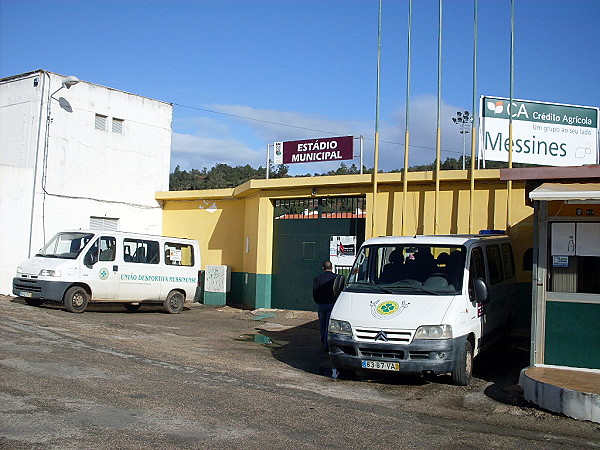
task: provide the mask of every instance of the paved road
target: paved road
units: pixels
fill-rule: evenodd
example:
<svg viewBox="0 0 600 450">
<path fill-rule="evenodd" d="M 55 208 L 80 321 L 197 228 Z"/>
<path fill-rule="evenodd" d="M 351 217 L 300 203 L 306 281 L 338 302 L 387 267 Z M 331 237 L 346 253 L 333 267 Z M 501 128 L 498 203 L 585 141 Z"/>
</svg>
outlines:
<svg viewBox="0 0 600 450">
<path fill-rule="evenodd" d="M 476 362 L 474 383 L 468 387 L 451 386 L 443 376 L 429 381 L 418 378 L 334 380 L 327 357 L 318 347 L 318 330 L 315 313 L 254 311 L 189 304 L 181 315 L 167 315 L 158 307 L 143 307 L 136 313 L 126 312 L 122 306 L 92 306 L 84 314 L 71 314 L 56 306 L 30 307 L 16 299 L 0 295 L 0 447 L 45 449 L 118 448 L 421 448 L 433 446 L 448 448 L 600 448 L 600 426 L 542 412 L 524 403 L 516 383 L 519 368 L 527 364 L 528 354 L 516 341 L 509 351 L 493 354 Z"/>
</svg>

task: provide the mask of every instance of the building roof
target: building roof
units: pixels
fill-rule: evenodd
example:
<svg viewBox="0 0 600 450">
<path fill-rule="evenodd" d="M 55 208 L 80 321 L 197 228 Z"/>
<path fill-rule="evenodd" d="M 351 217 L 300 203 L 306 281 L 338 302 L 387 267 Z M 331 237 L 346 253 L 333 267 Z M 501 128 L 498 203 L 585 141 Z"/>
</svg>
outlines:
<svg viewBox="0 0 600 450">
<path fill-rule="evenodd" d="M 575 201 L 600 200 L 600 183 L 544 183 L 529 193 L 530 200 L 550 201 L 554 200 Z"/>
<path fill-rule="evenodd" d="M 64 75 L 41 69 L 11 76 L 3 78 L 0 78 L 0 83 L 3 83 L 31 77 L 35 75 L 48 74 L 60 77 L 66 77 Z M 82 80 L 80 80 L 81 82 L 96 86 L 102 87 L 106 89 L 126 94 L 131 95 L 166 104 L 172 107 L 173 105 L 172 103 L 147 97 L 113 88 Z"/>
<path fill-rule="evenodd" d="M 571 180 L 578 179 L 585 179 L 600 178 L 600 165 L 585 165 L 587 166 L 563 167 L 545 167 L 523 168 L 500 169 L 500 179 L 504 181 L 515 180 L 550 180 L 567 179 Z"/>
</svg>

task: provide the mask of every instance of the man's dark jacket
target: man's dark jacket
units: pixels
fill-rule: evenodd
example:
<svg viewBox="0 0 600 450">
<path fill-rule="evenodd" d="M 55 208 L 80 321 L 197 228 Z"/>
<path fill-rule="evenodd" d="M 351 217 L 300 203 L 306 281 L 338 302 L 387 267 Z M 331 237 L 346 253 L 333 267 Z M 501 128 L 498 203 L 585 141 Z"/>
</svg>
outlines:
<svg viewBox="0 0 600 450">
<path fill-rule="evenodd" d="M 331 271 L 325 271 L 316 277 L 315 278 L 313 284 L 313 300 L 318 304 L 330 304 L 335 303 L 336 299 L 333 288 L 335 280 L 337 275 Z"/>
</svg>

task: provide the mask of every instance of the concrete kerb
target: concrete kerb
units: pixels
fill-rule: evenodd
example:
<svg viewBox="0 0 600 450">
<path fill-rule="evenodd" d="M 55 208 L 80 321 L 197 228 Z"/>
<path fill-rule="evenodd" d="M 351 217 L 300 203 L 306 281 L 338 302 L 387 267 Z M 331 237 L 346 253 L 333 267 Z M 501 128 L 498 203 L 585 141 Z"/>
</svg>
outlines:
<svg viewBox="0 0 600 450">
<path fill-rule="evenodd" d="M 519 384 L 523 390 L 524 399 L 536 405 L 542 409 L 552 412 L 562 414 L 575 419 L 591 421 L 596 423 L 600 423 L 600 394 L 588 392 L 581 390 L 572 389 L 538 379 L 528 370 L 533 368 L 528 367 L 521 370 Z M 600 374 L 598 374 L 598 379 L 600 382 Z"/>
</svg>

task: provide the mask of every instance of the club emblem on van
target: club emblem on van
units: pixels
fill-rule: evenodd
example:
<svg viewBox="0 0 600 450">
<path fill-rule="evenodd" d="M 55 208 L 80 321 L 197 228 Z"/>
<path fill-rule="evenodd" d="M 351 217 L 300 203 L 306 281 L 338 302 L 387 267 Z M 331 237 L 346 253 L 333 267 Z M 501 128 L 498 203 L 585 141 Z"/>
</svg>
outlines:
<svg viewBox="0 0 600 450">
<path fill-rule="evenodd" d="M 102 280 L 106 280 L 109 276 L 109 274 L 108 269 L 104 268 L 101 268 L 99 272 L 99 278 Z"/>
<path fill-rule="evenodd" d="M 390 319 L 398 315 L 411 304 L 403 300 L 401 304 L 395 301 L 391 300 L 377 300 L 370 303 L 371 309 L 371 314 L 375 317 L 381 319 Z"/>
</svg>

